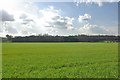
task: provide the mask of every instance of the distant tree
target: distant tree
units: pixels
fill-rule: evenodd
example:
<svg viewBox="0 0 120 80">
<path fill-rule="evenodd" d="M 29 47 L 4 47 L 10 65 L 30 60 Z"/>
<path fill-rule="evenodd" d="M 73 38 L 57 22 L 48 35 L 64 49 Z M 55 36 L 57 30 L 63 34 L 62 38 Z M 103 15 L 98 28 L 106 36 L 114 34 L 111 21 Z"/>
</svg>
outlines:
<svg viewBox="0 0 120 80">
<path fill-rule="evenodd" d="M 119 40 L 118 41 L 118 36 L 108 35 L 82 35 L 84 34 L 80 35 L 76 35 L 62 36 L 57 36 L 59 35 L 54 36 L 47 34 L 43 34 L 45 35 L 36 35 L 38 36 L 34 35 L 27 36 L 21 37 L 23 36 L 17 36 L 13 38 L 12 36 L 8 35 L 6 35 L 8 41 L 17 42 L 106 42 L 104 41 L 113 42 L 118 42 Z"/>
<path fill-rule="evenodd" d="M 13 37 L 14 36 L 8 35 L 6 35 L 7 39 L 7 40 L 11 42 Z"/>
</svg>

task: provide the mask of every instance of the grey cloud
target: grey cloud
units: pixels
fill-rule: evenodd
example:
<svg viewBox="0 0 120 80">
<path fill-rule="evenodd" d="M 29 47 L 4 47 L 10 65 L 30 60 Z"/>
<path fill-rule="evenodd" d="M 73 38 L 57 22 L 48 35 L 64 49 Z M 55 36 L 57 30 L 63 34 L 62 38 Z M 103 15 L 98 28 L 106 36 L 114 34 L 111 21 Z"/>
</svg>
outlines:
<svg viewBox="0 0 120 80">
<path fill-rule="evenodd" d="M 26 22 L 22 22 L 23 25 L 27 25 L 29 23 Z"/>
<path fill-rule="evenodd" d="M 24 35 L 30 34 L 26 31 L 22 31 L 21 33 Z"/>
<path fill-rule="evenodd" d="M 28 24 L 32 24 L 30 23 L 35 21 L 32 19 L 24 19 L 22 23 L 22 24 L 27 25 Z"/>
<path fill-rule="evenodd" d="M 59 26 L 63 27 L 61 26 L 66 26 L 67 24 L 68 23 L 64 22 L 63 22 L 58 21 L 54 22 L 54 25 Z"/>
<path fill-rule="evenodd" d="M 54 20 L 60 19 L 60 16 L 54 16 L 56 17 L 52 18 Z"/>
<path fill-rule="evenodd" d="M 31 23 L 34 23 L 34 20 L 32 19 L 24 19 L 22 23 L 24 25 L 28 25 L 26 24 L 31 25 Z"/>
<path fill-rule="evenodd" d="M 17 34 L 18 33 L 16 29 L 12 27 L 6 27 L 6 31 L 9 33 L 13 34 Z"/>
<path fill-rule="evenodd" d="M 88 18 L 84 18 L 83 21 L 88 21 L 89 19 Z"/>
<path fill-rule="evenodd" d="M 15 20 L 13 15 L 10 14 L 4 10 L 0 10 L 0 17 L 1 21 L 14 21 Z"/>
<path fill-rule="evenodd" d="M 18 18 L 22 19 L 26 19 L 28 16 L 25 14 L 23 14 Z"/>
<path fill-rule="evenodd" d="M 31 22 L 35 21 L 32 19 L 24 19 L 23 21 Z"/>
<path fill-rule="evenodd" d="M 25 25 L 30 24 L 30 22 L 34 22 L 34 20 L 30 18 L 27 17 L 30 17 L 25 14 L 23 14 L 18 18 L 22 19 L 23 22 L 21 23 Z"/>
<path fill-rule="evenodd" d="M 59 29 L 68 29 L 71 30 L 69 29 L 74 30 L 72 27 L 71 29 L 72 24 L 72 20 L 73 22 L 74 18 L 66 17 L 58 16 L 54 16 L 56 17 L 52 18 L 53 22 L 47 22 L 51 25 L 49 26 L 45 26 L 47 27 L 51 27 Z M 69 28 L 69 27 L 70 27 L 70 28 Z"/>
</svg>

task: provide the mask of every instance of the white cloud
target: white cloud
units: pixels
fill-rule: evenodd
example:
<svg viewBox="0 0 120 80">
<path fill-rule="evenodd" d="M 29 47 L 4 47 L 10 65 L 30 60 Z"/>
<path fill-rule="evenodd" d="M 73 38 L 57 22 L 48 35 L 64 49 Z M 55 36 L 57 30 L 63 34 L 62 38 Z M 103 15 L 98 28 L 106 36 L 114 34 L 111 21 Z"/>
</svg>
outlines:
<svg viewBox="0 0 120 80">
<path fill-rule="evenodd" d="M 51 29 L 52 28 L 53 29 L 54 27 L 57 31 L 57 29 L 62 29 L 71 30 L 72 28 L 74 18 L 66 17 L 68 16 L 64 17 L 59 14 L 61 10 L 57 10 L 53 8 L 55 7 L 51 6 L 50 7 L 46 9 L 40 10 L 40 13 L 42 13 L 42 17 L 41 20 L 43 24 L 44 22 L 44 26 Z M 53 33 L 53 30 L 52 31 Z"/>
<path fill-rule="evenodd" d="M 49 6 L 49 7 L 52 11 L 54 8 L 54 6 Z"/>
<path fill-rule="evenodd" d="M 86 22 L 91 19 L 91 16 L 88 14 L 84 14 L 83 16 L 79 16 L 78 21 L 81 22 Z"/>
<path fill-rule="evenodd" d="M 74 3 L 75 1 L 77 6 L 81 3 L 91 4 L 94 3 L 98 4 L 98 6 L 102 6 L 103 4 L 103 2 L 119 2 L 120 0 L 74 0 Z"/>
<path fill-rule="evenodd" d="M 5 36 L 7 34 L 18 34 L 18 32 L 16 26 L 12 25 L 14 24 L 13 20 L 11 23 L 11 21 L 7 21 L 6 23 L 6 21 L 1 24 L 3 24 L 2 28 L 2 32 L 0 34 Z"/>
<path fill-rule="evenodd" d="M 89 23 L 83 26 L 84 27 L 79 28 L 79 31 L 84 34 L 104 34 L 102 35 L 106 34 L 110 35 L 113 34 L 113 31 L 110 30 L 110 28 L 107 28 L 103 26 L 91 25 Z M 115 34 L 115 33 L 114 32 L 114 34 Z"/>
</svg>

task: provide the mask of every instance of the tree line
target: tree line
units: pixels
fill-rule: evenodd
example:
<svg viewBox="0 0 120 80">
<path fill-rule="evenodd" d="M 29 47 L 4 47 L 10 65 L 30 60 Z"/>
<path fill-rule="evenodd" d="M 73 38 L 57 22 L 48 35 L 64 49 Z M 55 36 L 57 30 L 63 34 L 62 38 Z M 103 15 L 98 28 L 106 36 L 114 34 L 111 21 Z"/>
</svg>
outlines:
<svg viewBox="0 0 120 80">
<path fill-rule="evenodd" d="M 71 36 L 73 35 L 65 36 L 57 36 L 59 35 L 54 36 L 46 34 L 42 35 L 40 35 L 34 36 L 36 35 L 26 36 L 16 36 L 14 37 L 10 35 L 6 35 L 6 38 L 3 39 L 3 42 L 9 41 L 10 42 L 105 42 L 103 41 L 112 42 L 118 42 L 119 40 L 119 36 L 109 35 L 77 35 Z"/>
</svg>

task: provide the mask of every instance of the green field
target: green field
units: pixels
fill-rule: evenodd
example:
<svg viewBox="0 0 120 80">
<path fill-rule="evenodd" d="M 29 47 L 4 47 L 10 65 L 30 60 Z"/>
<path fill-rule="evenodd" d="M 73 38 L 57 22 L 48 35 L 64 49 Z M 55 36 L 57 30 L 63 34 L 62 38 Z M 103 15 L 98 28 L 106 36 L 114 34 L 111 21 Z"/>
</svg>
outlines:
<svg viewBox="0 0 120 80">
<path fill-rule="evenodd" d="M 2 77 L 5 78 L 117 78 L 118 76 L 118 44 L 116 43 L 2 43 L 2 53 L 3 51 L 2 58 Z"/>
</svg>

